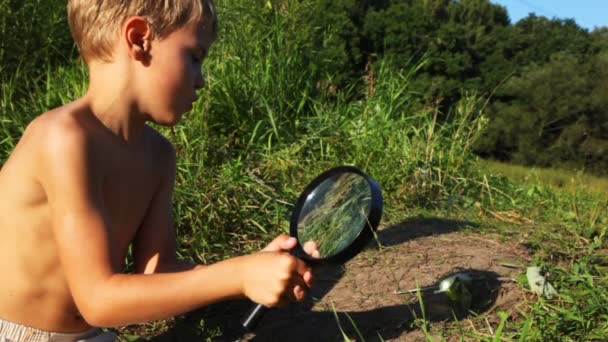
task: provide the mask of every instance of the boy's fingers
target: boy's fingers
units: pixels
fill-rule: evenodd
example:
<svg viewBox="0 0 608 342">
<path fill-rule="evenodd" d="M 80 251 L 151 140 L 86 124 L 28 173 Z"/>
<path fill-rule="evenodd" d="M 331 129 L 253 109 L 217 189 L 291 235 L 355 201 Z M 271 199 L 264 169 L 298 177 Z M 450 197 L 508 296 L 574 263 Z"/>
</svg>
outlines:
<svg viewBox="0 0 608 342">
<path fill-rule="evenodd" d="M 304 287 L 300 285 L 297 285 L 293 287 L 293 293 L 294 301 L 300 302 L 304 300 L 306 297 L 306 291 Z"/>
<path fill-rule="evenodd" d="M 295 276 L 294 282 L 296 285 L 300 285 L 304 289 L 311 288 L 313 281 L 313 277 L 312 270 L 306 263 L 299 259 L 297 259 L 296 264 L 296 270 L 297 274 L 293 276 Z"/>
<path fill-rule="evenodd" d="M 290 250 L 294 248 L 297 244 L 297 239 L 296 239 L 292 237 L 288 237 L 282 241 L 281 242 L 281 249 L 284 250 Z"/>
<path fill-rule="evenodd" d="M 307 241 L 303 246 L 304 251 L 309 255 L 315 258 L 319 258 L 320 256 L 317 243 L 313 241 Z"/>
<path fill-rule="evenodd" d="M 278 236 L 263 249 L 262 251 L 267 252 L 276 252 L 285 250 L 284 246 L 286 245 L 293 244 L 294 247 L 295 245 L 295 241 L 291 242 L 287 241 L 291 239 L 296 240 L 292 238 L 285 234 L 282 234 Z"/>
<path fill-rule="evenodd" d="M 301 301 L 305 299 L 307 291 L 310 287 L 308 283 L 305 279 L 306 276 L 301 277 L 296 275 L 292 280 L 292 287 L 291 292 L 292 300 L 300 302 Z"/>
<path fill-rule="evenodd" d="M 296 275 L 291 281 L 291 285 L 286 288 L 284 293 L 279 297 L 278 302 L 274 306 L 279 307 L 283 307 L 287 305 L 291 302 L 299 302 L 303 301 L 306 297 L 306 292 L 308 288 L 301 278 Z"/>
<path fill-rule="evenodd" d="M 308 288 L 312 287 L 313 281 L 313 275 L 312 271 L 308 271 L 303 274 L 302 278 L 304 282 Z"/>
<path fill-rule="evenodd" d="M 301 259 L 297 258 L 294 257 L 295 261 L 295 270 L 299 276 L 299 277 L 303 277 L 307 272 L 311 272 L 311 268 L 303 261 Z"/>
</svg>

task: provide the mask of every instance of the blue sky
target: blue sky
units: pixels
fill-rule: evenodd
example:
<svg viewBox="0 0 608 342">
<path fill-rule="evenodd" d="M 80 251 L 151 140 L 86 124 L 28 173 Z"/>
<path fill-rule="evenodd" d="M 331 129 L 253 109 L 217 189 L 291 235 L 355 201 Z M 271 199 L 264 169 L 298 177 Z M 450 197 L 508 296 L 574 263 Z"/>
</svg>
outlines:
<svg viewBox="0 0 608 342">
<path fill-rule="evenodd" d="M 538 16 L 544 16 L 548 18 L 554 18 L 565 19 L 570 18 L 574 19 L 579 26 L 591 30 L 596 26 L 608 26 L 608 0 L 490 0 L 492 3 L 499 4 L 507 8 L 508 13 L 512 23 L 516 23 L 520 19 L 526 17 L 529 13 L 533 12 Z"/>
</svg>

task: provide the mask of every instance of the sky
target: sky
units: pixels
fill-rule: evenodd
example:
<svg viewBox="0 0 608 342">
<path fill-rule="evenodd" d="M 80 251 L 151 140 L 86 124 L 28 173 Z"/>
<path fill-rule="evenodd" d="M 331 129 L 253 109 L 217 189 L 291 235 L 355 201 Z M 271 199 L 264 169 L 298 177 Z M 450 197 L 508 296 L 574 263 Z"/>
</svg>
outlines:
<svg viewBox="0 0 608 342">
<path fill-rule="evenodd" d="M 574 19 L 577 24 L 581 27 L 591 30 L 595 27 L 608 26 L 608 0 L 489 0 L 493 3 L 502 5 L 506 8 L 513 24 L 533 12 L 538 16 L 543 16 L 551 19 L 555 18 L 564 19 Z"/>
</svg>

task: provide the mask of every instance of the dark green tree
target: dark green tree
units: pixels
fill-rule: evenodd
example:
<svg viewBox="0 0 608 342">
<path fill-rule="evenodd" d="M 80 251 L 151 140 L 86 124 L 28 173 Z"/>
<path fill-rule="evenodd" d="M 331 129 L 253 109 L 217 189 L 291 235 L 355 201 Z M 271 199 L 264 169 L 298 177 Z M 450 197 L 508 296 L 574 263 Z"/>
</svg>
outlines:
<svg viewBox="0 0 608 342">
<path fill-rule="evenodd" d="M 596 56 L 591 64 L 582 63 L 573 56 L 565 54 L 554 54 L 549 62 L 540 67 L 532 65 L 524 69 L 520 76 L 512 77 L 505 86 L 505 92 L 510 100 L 506 102 L 498 101 L 492 104 L 488 111 L 491 121 L 488 131 L 477 147 L 480 154 L 527 165 L 581 167 L 601 174 L 608 165 L 606 155 L 608 148 L 607 132 L 608 112 L 608 102 L 604 98 L 605 84 L 608 80 L 608 61 L 606 57 Z"/>
<path fill-rule="evenodd" d="M 589 56 L 591 47 L 589 36 L 589 32 L 577 25 L 575 21 L 571 19 L 549 19 L 531 14 L 527 17 L 521 20 L 513 27 L 511 43 L 509 54 L 516 64 L 520 66 L 526 66 L 532 64 L 541 65 L 550 61 L 552 55 L 556 53 L 568 54 L 582 61 Z"/>
</svg>

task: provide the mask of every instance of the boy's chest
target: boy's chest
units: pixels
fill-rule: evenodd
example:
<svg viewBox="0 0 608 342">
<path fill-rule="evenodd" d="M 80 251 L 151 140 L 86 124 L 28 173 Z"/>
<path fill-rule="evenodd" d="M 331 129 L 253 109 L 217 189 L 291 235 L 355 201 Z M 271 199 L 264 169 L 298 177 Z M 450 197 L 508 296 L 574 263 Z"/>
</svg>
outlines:
<svg viewBox="0 0 608 342">
<path fill-rule="evenodd" d="M 135 161 L 128 161 L 118 164 L 107 165 L 103 185 L 103 199 L 107 217 L 110 221 L 110 236 L 113 245 L 121 251 L 126 250 L 146 216 L 151 203 L 159 186 L 161 179 L 159 172 L 145 162 Z"/>
<path fill-rule="evenodd" d="M 157 187 L 157 180 L 148 175 L 143 175 L 136 177 L 132 177 L 128 175 L 113 176 L 105 181 L 103 192 L 104 194 L 104 206 L 113 222 L 113 225 L 118 225 L 139 226 L 145 215 L 148 207 L 154 195 L 154 191 Z"/>
</svg>

